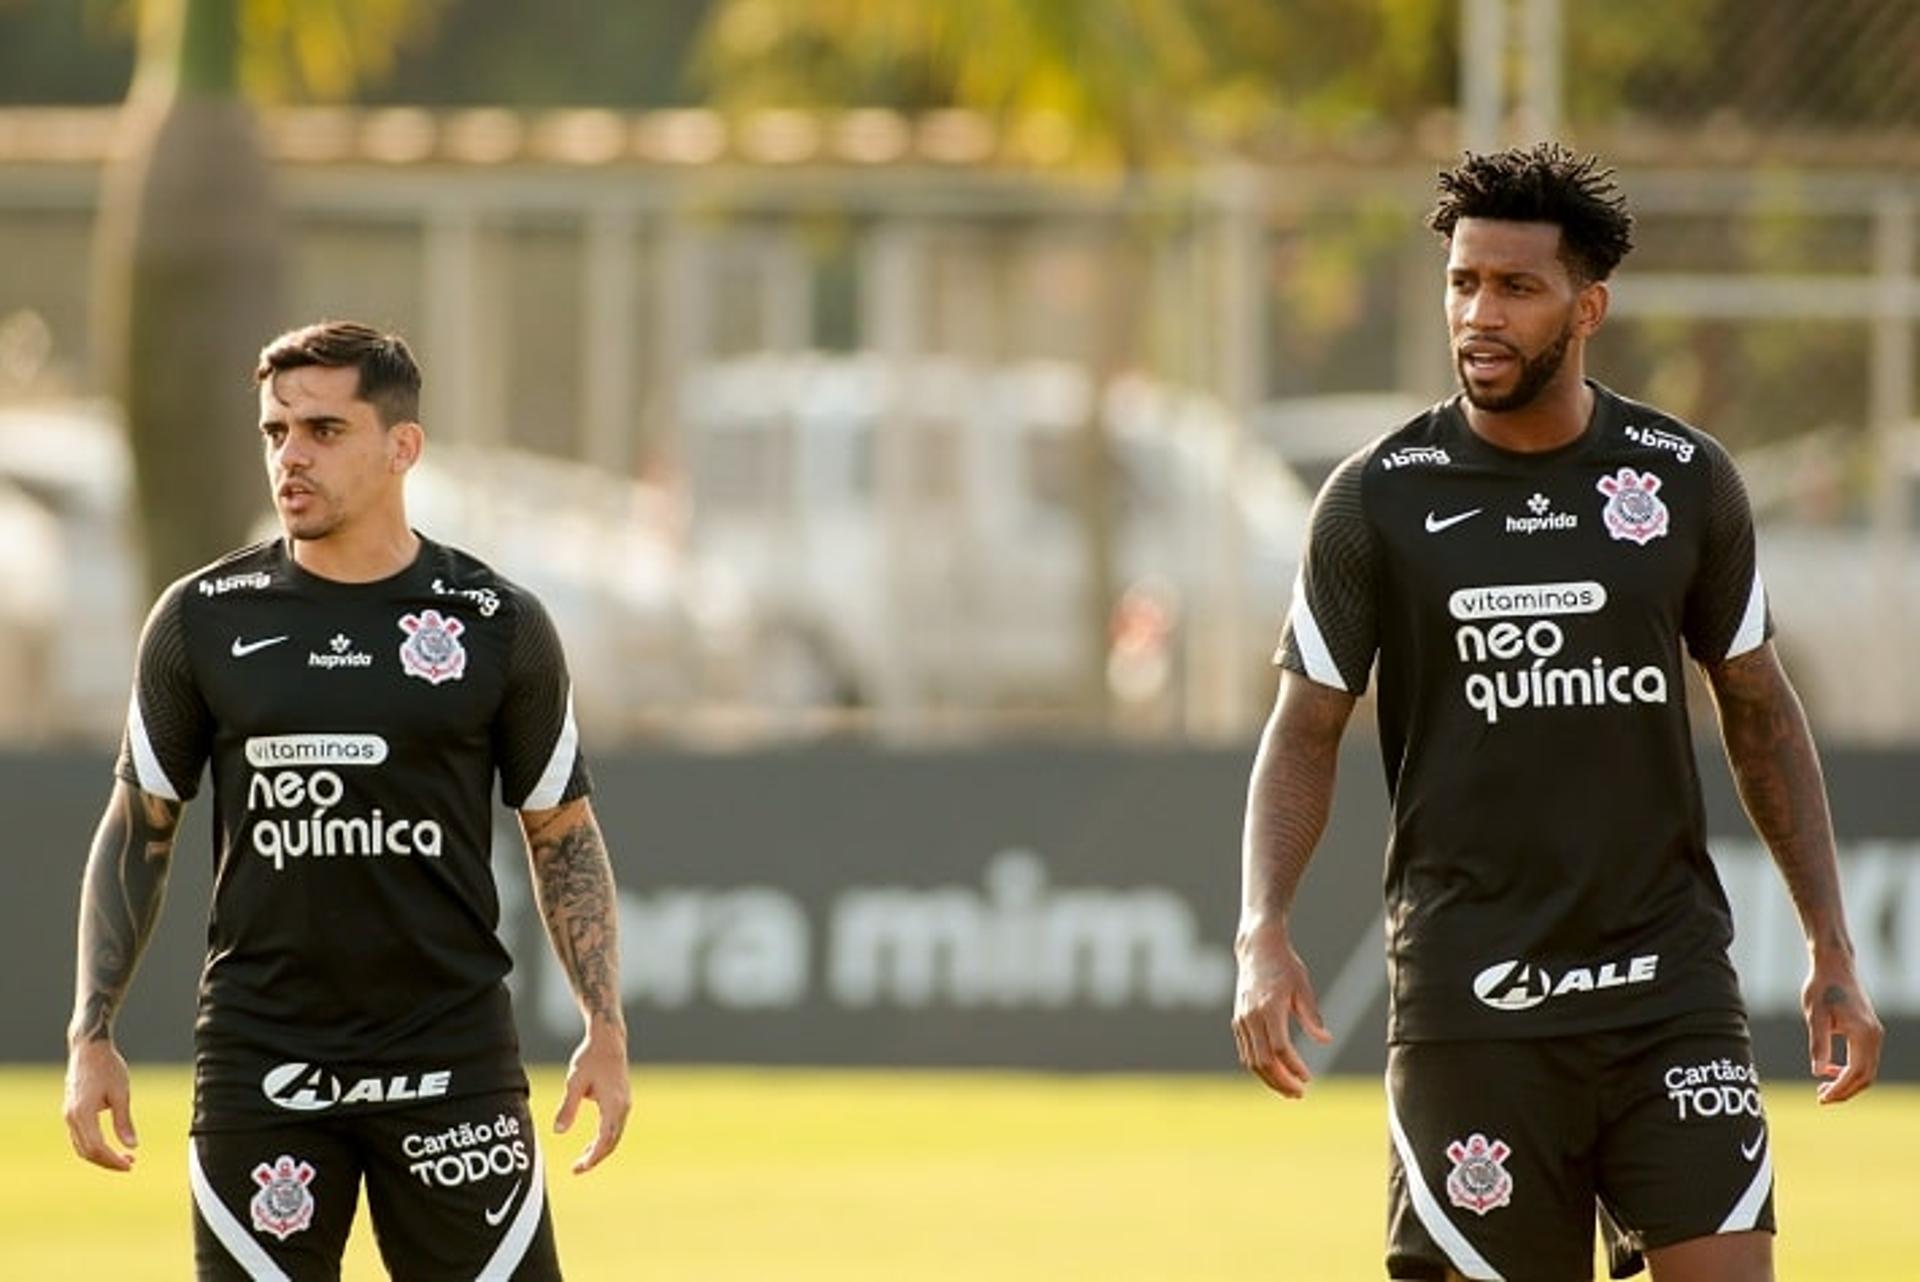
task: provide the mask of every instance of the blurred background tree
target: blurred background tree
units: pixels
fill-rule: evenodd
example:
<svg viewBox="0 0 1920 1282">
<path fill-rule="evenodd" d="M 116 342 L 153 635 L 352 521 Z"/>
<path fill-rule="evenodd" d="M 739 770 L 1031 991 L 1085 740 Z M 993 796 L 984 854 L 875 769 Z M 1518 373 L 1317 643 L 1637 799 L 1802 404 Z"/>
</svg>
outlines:
<svg viewBox="0 0 1920 1282">
<path fill-rule="evenodd" d="M 658 106 L 708 103 L 728 111 L 885 106 L 911 113 L 959 106 L 989 119 L 1001 144 L 994 160 L 1055 172 L 1062 183 L 1105 187 L 1122 206 L 1159 176 L 1231 155 L 1259 162 L 1320 157 L 1348 166 L 1442 155 L 1452 144 L 1462 62 L 1461 0 L 814 0 L 551 0 L 536 11 L 513 0 L 0 0 L 0 102 L 105 102 L 121 96 L 139 49 L 140 77 L 128 97 L 129 157 L 114 172 L 101 228 L 101 350 L 135 429 L 154 578 L 163 579 L 234 540 L 260 493 L 250 452 L 228 466 L 212 442 L 239 450 L 252 412 L 243 356 L 287 317 L 273 307 L 277 232 L 248 102 Z M 1685 146 L 1721 159 L 1756 136 L 1912 125 L 1913 98 L 1884 90 L 1920 52 L 1909 8 L 1879 0 L 1836 0 L 1819 22 L 1790 0 L 1617 0 L 1607 5 L 1563 4 L 1561 130 L 1575 141 L 1616 147 L 1628 166 L 1663 158 L 1647 147 Z M 1375 187 L 1376 207 L 1268 214 L 1264 235 L 1284 248 L 1266 266 L 1268 396 L 1378 383 L 1380 314 L 1414 311 L 1390 248 L 1425 193 Z M 1707 318 L 1611 331 L 1608 367 L 1738 438 L 1806 367 L 1814 344 L 1849 349 L 1853 334 Z M 1086 320 L 1080 357 L 1096 385 L 1147 361 L 1142 316 L 1182 325 L 1178 307 L 1158 307 L 1145 263 L 1167 226 L 1084 219 L 1107 264 L 1070 303 Z M 1089 706 L 1104 697 L 1093 655 L 1104 647 L 1113 584 L 1113 458 L 1097 415 L 1084 425 L 1078 499 L 1092 573 L 1085 614 Z M 1772 234 L 1650 236 L 1634 270 L 1787 270 L 1821 208 L 1795 219 L 1775 208 Z M 229 401 L 176 415 L 164 402 L 222 388 Z M 186 115 L 222 116 L 225 123 L 196 125 L 211 142 L 182 142 Z M 1540 70 L 1516 51 L 1505 74 L 1524 85 Z M 141 307 L 165 298 L 164 322 L 140 326 Z M 1555 7 L 1513 2 L 1508 17 Z M 193 531 L 172 547 L 166 525 Z M 1654 247 L 1681 246 L 1663 265 Z"/>
<path fill-rule="evenodd" d="M 713 102 L 726 109 L 892 107 L 909 112 L 952 106 L 979 112 L 1033 164 L 1078 167 L 1112 180 L 1115 201 L 1131 202 L 1149 171 L 1182 163 L 1196 154 L 1195 129 L 1211 121 L 1228 133 L 1272 112 L 1275 83 L 1269 58 L 1287 47 L 1288 14 L 1276 6 L 1244 0 L 1149 0 L 1118 7 L 1059 0 L 719 0 L 703 38 L 698 63 Z M 1078 702 L 1091 720 L 1105 721 L 1109 697 L 1106 666 L 1116 599 L 1116 475 L 1105 391 L 1137 362 L 1148 298 L 1150 230 L 1136 217 L 1106 239 L 1107 264 L 1086 307 L 1091 395 L 1078 438 L 1075 503 L 1082 529 L 1086 567 Z"/>
<path fill-rule="evenodd" d="M 432 6 L 424 0 L 146 0 L 138 6 L 138 57 L 124 106 L 120 152 L 105 176 L 95 246 L 94 319 L 103 385 L 121 404 L 132 444 L 146 578 L 152 590 L 242 541 L 263 504 L 256 438 L 246 429 L 257 418 L 248 362 L 264 341 L 290 322 L 281 302 L 283 237 L 252 105 L 254 97 L 337 96 L 351 90 L 365 71 L 386 68 L 398 38 L 421 27 Z"/>
</svg>

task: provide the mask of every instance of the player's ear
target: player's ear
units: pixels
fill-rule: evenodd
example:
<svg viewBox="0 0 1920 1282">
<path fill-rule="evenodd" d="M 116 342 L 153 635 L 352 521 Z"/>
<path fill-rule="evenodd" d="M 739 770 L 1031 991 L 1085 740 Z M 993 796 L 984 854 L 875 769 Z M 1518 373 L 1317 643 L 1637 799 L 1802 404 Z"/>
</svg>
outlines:
<svg viewBox="0 0 1920 1282">
<path fill-rule="evenodd" d="M 395 473 L 404 473 L 418 462 L 424 446 L 424 431 L 420 424 L 410 420 L 395 424 L 389 430 L 389 460 L 390 470 Z"/>
<path fill-rule="evenodd" d="M 1575 300 L 1575 329 L 1577 336 L 1583 339 L 1590 337 L 1599 328 L 1607 313 L 1610 302 L 1610 289 L 1605 281 L 1592 281 L 1580 287 Z"/>
</svg>

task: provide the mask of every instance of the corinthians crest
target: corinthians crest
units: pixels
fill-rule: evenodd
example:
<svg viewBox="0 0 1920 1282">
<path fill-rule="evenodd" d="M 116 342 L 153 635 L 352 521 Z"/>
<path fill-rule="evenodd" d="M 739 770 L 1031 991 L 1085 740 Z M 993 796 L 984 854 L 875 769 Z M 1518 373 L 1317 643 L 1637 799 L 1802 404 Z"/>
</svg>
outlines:
<svg viewBox="0 0 1920 1282">
<path fill-rule="evenodd" d="M 465 629 L 459 618 L 442 616 L 436 609 L 425 609 L 416 614 L 409 613 L 399 618 L 398 625 L 407 636 L 399 651 L 404 673 L 424 679 L 434 685 L 460 678 L 464 672 L 466 653 L 458 639 Z"/>
<path fill-rule="evenodd" d="M 1642 546 L 1668 532 L 1669 516 L 1667 506 L 1656 496 L 1663 482 L 1652 472 L 1640 473 L 1629 467 L 1620 467 L 1614 475 L 1600 477 L 1596 488 L 1609 498 L 1601 515 L 1613 539 L 1631 541 Z"/>
<path fill-rule="evenodd" d="M 251 1200 L 250 1207 L 254 1228 L 284 1241 L 293 1233 L 309 1227 L 315 1210 L 315 1202 L 309 1188 L 316 1175 L 315 1169 L 307 1162 L 282 1154 L 272 1164 L 262 1163 L 253 1168 L 252 1177 L 261 1187 Z"/>
<path fill-rule="evenodd" d="M 1502 1164 L 1511 1151 L 1508 1145 L 1497 1139 L 1490 1141 L 1482 1134 L 1474 1133 L 1467 1140 L 1450 1142 L 1446 1151 L 1454 1166 L 1446 1181 L 1448 1196 L 1453 1205 L 1470 1210 L 1481 1216 L 1509 1203 L 1513 1188 L 1512 1178 Z"/>
</svg>

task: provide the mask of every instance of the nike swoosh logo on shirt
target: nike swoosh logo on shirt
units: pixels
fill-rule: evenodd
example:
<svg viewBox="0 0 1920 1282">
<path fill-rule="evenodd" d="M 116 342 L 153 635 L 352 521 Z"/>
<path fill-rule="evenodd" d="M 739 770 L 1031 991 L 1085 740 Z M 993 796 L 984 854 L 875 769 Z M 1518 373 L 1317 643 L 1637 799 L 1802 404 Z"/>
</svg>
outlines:
<svg viewBox="0 0 1920 1282">
<path fill-rule="evenodd" d="M 483 1215 L 489 1227 L 497 1227 L 506 1217 L 514 1201 L 520 1190 L 520 1185 L 517 1181 L 505 1200 L 497 1209 L 486 1210 Z"/>
<path fill-rule="evenodd" d="M 231 656 L 239 659 L 259 650 L 287 641 L 289 636 L 283 634 L 252 641 L 245 641 L 238 637 L 234 638 L 231 647 Z"/>
<path fill-rule="evenodd" d="M 1743 1143 L 1740 1148 L 1743 1158 L 1750 1162 L 1756 1159 L 1765 1141 L 1765 1133 L 1763 1130 L 1760 1134 L 1756 1135 L 1750 1145 Z"/>
<path fill-rule="evenodd" d="M 1479 514 L 1484 510 L 1481 508 L 1475 508 L 1442 518 L 1437 516 L 1430 510 L 1425 519 L 1425 528 L 1428 533 L 1437 533 Z"/>
</svg>

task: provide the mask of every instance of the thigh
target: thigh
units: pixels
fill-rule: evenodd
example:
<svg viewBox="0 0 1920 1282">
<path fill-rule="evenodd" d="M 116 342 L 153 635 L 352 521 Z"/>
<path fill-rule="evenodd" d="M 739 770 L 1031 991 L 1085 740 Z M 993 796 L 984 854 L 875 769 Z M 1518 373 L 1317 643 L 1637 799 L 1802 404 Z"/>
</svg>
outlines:
<svg viewBox="0 0 1920 1282">
<path fill-rule="evenodd" d="M 1692 1029 L 1683 1025 L 1637 1034 L 1609 1070 L 1598 1162 L 1600 1194 L 1629 1244 L 1657 1259 L 1658 1249 L 1712 1236 L 1761 1234 L 1721 1248 L 1702 1246 L 1706 1254 L 1770 1252 L 1770 1235 L 1774 1227 L 1772 1154 L 1758 1077 L 1746 1031 L 1738 1028 Z"/>
<path fill-rule="evenodd" d="M 1390 1136 L 1388 1273 L 1395 1278 L 1440 1279 L 1454 1273 L 1466 1278 L 1564 1282 L 1591 1277 L 1594 1203 L 1591 1152 L 1598 1116 L 1590 1079 L 1576 1050 L 1563 1042 L 1515 1041 L 1494 1043 L 1421 1043 L 1391 1047 L 1387 1077 Z"/>
<path fill-rule="evenodd" d="M 1647 1254 L 1653 1282 L 1774 1282 L 1772 1233 L 1755 1230 L 1696 1238 L 1662 1248 L 1650 1249 Z"/>
<path fill-rule="evenodd" d="M 560 1275 L 535 1128 L 523 1092 L 508 1092 L 446 1101 L 426 1107 L 368 1117 L 357 1124 L 372 1221 L 381 1253 L 394 1282 L 486 1279 L 492 1282 L 556 1282 Z"/>
<path fill-rule="evenodd" d="M 340 1262 L 357 1204 L 360 1172 L 354 1149 L 329 1127 L 317 1125 L 203 1133 L 190 1138 L 188 1157 L 194 1216 L 196 1273 L 201 1282 L 245 1282 L 249 1280 L 332 1282 L 340 1277 Z"/>
</svg>

